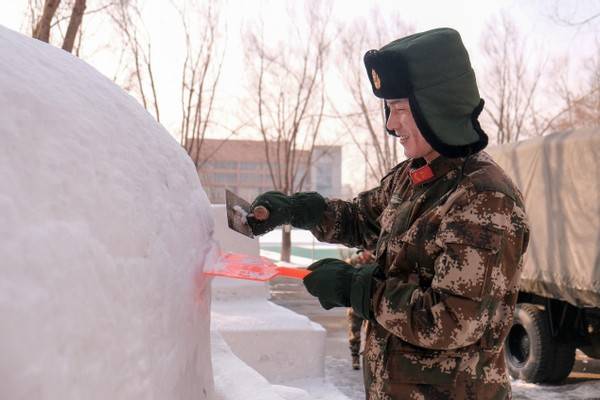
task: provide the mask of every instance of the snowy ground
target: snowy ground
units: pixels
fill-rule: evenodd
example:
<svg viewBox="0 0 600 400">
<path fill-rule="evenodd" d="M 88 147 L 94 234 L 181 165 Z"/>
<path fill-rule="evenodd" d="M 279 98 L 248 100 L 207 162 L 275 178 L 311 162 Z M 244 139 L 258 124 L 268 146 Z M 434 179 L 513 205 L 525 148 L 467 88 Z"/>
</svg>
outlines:
<svg viewBox="0 0 600 400">
<path fill-rule="evenodd" d="M 519 381 L 512 381 L 513 395 L 514 400 L 563 400 L 586 399 L 600 399 L 600 360 L 595 360 L 587 358 L 584 354 L 578 352 L 577 356 L 577 360 L 573 371 L 565 383 L 561 385 L 537 385 Z"/>
<path fill-rule="evenodd" d="M 546 386 L 524 383 L 526 382 L 516 381 L 512 383 L 513 393 L 513 399 L 518 400 L 564 400 L 587 399 L 600 399 L 600 382 L 597 377 L 595 380 L 587 381 L 580 383 L 566 384 L 558 386 Z"/>
</svg>

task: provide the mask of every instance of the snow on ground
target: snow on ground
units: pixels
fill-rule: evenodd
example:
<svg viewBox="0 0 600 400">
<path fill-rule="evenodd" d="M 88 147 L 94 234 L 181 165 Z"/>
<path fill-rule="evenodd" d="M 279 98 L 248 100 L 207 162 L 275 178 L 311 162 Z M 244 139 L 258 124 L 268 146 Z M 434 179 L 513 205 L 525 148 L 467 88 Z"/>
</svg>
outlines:
<svg viewBox="0 0 600 400">
<path fill-rule="evenodd" d="M 272 400 L 283 400 L 286 398 L 281 396 L 267 380 L 257 372 L 235 356 L 227 344 L 217 332 L 213 331 L 211 338 L 213 365 L 213 369 L 215 380 L 215 389 L 216 399 L 221 400 L 255 399 Z M 298 397 L 303 400 L 309 398 L 305 392 L 301 392 L 304 398 Z"/>
<path fill-rule="evenodd" d="M 192 163 L 178 144 L 136 101 L 88 65 L 67 52 L 0 27 L 0 182 L 0 383 L 0 399 L 205 399 L 211 397 L 213 387 L 209 345 L 210 292 L 199 273 L 212 247 L 210 206 Z"/>
<path fill-rule="evenodd" d="M 512 380 L 513 400 L 553 400 L 600 399 L 600 381 L 588 381 L 575 384 L 553 385 L 541 385 L 533 384 L 517 380 Z"/>
</svg>

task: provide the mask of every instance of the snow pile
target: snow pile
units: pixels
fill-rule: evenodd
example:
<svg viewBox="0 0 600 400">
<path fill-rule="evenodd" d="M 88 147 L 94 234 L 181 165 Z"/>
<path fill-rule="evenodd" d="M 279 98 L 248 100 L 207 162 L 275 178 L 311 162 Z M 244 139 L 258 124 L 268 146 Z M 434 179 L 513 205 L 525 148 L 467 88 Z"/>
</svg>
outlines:
<svg viewBox="0 0 600 400">
<path fill-rule="evenodd" d="M 0 399 L 203 399 L 212 397 L 213 387 L 209 345 L 210 289 L 200 273 L 207 258 L 214 256 L 213 223 L 208 202 L 190 159 L 170 136 L 136 101 L 85 63 L 62 51 L 0 27 L 0 182 Z"/>
<path fill-rule="evenodd" d="M 266 400 L 283 400 L 287 397 L 282 397 L 277 391 L 276 387 L 270 384 L 265 378 L 234 355 L 230 348 L 217 331 L 213 331 L 212 334 L 214 368 L 217 398 L 220 400 L 257 399 Z M 296 389 L 303 395 L 297 400 L 310 400 L 306 392 Z"/>
<path fill-rule="evenodd" d="M 286 383 L 293 380 L 324 377 L 325 332 L 324 328 L 305 317 L 266 300 L 252 299 L 240 299 L 223 302 L 217 301 L 213 303 L 212 316 L 213 329 L 217 329 L 236 355 L 272 383 Z M 213 366 L 218 363 L 213 359 Z"/>
<path fill-rule="evenodd" d="M 249 399 L 272 400 L 350 400 L 345 396 L 330 383 L 322 379 L 311 378 L 290 382 L 290 386 L 272 384 L 264 377 L 237 357 L 226 342 L 218 332 L 213 329 L 212 334 L 212 347 L 216 400 L 245 400 Z"/>
</svg>

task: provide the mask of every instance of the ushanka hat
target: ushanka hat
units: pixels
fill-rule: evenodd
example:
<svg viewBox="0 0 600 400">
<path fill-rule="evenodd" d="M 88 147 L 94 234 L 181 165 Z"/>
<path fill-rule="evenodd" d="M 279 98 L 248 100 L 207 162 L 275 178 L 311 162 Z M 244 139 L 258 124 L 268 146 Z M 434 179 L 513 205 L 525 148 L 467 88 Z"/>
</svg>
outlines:
<svg viewBox="0 0 600 400">
<path fill-rule="evenodd" d="M 377 50 L 369 50 L 364 57 L 364 61 L 373 91 L 376 96 L 383 99 L 393 99 L 408 98 L 413 116 L 418 127 L 424 137 L 434 150 L 447 157 L 462 157 L 478 152 L 488 144 L 488 138 L 481 128 L 477 119 L 483 108 L 484 101 L 480 98 L 474 73 L 466 50 L 457 31 L 449 28 L 440 28 L 404 37 L 394 41 Z M 386 104 L 386 120 L 389 116 L 389 109 Z"/>
</svg>

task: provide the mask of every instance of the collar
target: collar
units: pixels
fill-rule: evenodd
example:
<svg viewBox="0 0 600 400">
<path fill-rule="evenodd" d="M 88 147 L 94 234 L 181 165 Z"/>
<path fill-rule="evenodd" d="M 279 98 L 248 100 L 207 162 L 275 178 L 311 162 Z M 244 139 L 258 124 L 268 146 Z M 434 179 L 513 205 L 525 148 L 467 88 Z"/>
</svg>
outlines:
<svg viewBox="0 0 600 400">
<path fill-rule="evenodd" d="M 413 159 L 410 164 L 409 175 L 413 186 L 419 185 L 431 182 L 445 175 L 452 170 L 458 168 L 464 162 L 464 158 L 450 158 L 440 155 L 429 163 L 426 162 L 423 158 Z"/>
</svg>

